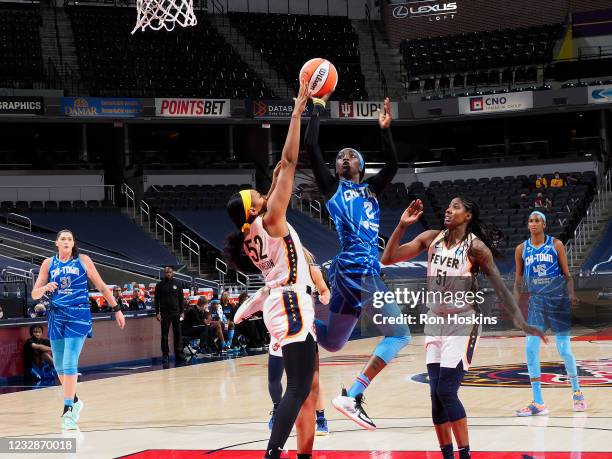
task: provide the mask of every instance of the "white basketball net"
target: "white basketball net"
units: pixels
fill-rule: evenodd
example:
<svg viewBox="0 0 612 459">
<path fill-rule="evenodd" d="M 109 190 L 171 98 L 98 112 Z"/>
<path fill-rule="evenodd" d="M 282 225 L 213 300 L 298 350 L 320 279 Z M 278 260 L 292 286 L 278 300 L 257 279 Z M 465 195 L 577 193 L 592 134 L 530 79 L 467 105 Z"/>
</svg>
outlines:
<svg viewBox="0 0 612 459">
<path fill-rule="evenodd" d="M 136 24 L 132 32 L 133 35 L 138 29 L 143 31 L 148 27 L 154 30 L 159 30 L 163 28 L 171 32 L 177 24 L 183 27 L 195 26 L 198 22 L 193 10 L 193 0 L 136 0 L 138 14 Z"/>
</svg>

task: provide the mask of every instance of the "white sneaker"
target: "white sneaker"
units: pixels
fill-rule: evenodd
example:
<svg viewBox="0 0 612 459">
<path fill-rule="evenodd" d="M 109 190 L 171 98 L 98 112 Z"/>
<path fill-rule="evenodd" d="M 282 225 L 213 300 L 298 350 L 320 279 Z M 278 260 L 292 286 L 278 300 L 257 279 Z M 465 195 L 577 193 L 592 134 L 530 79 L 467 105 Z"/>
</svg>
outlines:
<svg viewBox="0 0 612 459">
<path fill-rule="evenodd" d="M 79 398 L 77 402 L 73 404 L 73 413 L 74 421 L 77 423 L 80 417 L 80 414 L 84 406 L 83 400 Z"/>
<path fill-rule="evenodd" d="M 75 418 L 75 416 L 72 410 L 67 410 L 62 416 L 62 429 L 65 430 L 77 430 L 78 428 Z"/>
<path fill-rule="evenodd" d="M 336 397 L 332 401 L 333 406 L 341 413 L 362 427 L 373 432 L 377 427 L 364 410 L 362 406 L 363 400 L 363 394 L 359 394 L 354 398 L 347 395 L 346 389 L 342 389 L 341 395 Z"/>
</svg>

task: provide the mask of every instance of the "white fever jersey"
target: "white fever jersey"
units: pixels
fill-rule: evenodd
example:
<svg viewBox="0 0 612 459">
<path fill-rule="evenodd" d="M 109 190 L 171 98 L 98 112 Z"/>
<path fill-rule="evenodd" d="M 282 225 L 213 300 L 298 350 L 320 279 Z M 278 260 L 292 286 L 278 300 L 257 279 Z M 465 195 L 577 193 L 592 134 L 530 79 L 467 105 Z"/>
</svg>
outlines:
<svg viewBox="0 0 612 459">
<path fill-rule="evenodd" d="M 262 272 L 267 286 L 274 287 L 295 284 L 306 285 L 312 282 L 310 277 L 309 266 L 306 262 L 301 242 L 297 233 L 288 222 L 289 234 L 283 237 L 271 237 L 263 226 L 263 216 L 258 216 L 250 226 L 250 232 L 245 236 L 244 245 L 244 250 L 257 268 Z"/>
<path fill-rule="evenodd" d="M 447 248 L 444 238 L 446 231 L 441 231 L 432 242 L 428 250 L 428 266 L 427 270 L 428 284 L 427 305 L 434 313 L 441 314 L 460 313 L 472 308 L 472 304 L 463 300 L 466 292 L 474 290 L 475 279 L 473 266 L 468 256 L 468 250 L 476 236 L 470 233 L 465 241 Z"/>
<path fill-rule="evenodd" d="M 244 249 L 254 264 L 259 268 L 263 275 L 267 286 L 271 288 L 270 293 L 263 305 L 264 321 L 272 338 L 279 342 L 281 347 L 289 343 L 305 341 L 310 333 L 316 340 L 316 333 L 314 327 L 314 305 L 308 288 L 312 283 L 309 267 L 305 258 L 302 245 L 296 231 L 288 224 L 289 234 L 283 237 L 271 237 L 263 226 L 263 220 L 260 216 L 251 224 L 249 234 L 245 236 Z"/>
</svg>

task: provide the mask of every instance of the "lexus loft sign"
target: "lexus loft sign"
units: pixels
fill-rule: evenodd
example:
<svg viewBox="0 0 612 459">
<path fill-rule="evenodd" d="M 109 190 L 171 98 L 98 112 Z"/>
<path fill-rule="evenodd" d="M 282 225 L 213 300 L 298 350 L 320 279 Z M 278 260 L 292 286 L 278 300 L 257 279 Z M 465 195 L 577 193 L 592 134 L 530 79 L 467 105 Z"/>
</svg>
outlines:
<svg viewBox="0 0 612 459">
<path fill-rule="evenodd" d="M 395 19 L 410 19 L 422 17 L 427 17 L 432 22 L 453 19 L 458 10 L 457 2 L 434 0 L 423 0 L 419 1 L 412 1 L 392 4 L 392 14 Z"/>
</svg>

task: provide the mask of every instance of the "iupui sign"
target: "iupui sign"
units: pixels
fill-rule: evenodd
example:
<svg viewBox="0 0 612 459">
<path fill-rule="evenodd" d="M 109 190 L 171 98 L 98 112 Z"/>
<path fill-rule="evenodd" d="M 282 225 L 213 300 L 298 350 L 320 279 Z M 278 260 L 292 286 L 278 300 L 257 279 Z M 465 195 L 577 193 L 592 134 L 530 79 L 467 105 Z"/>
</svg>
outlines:
<svg viewBox="0 0 612 459">
<path fill-rule="evenodd" d="M 380 112 L 383 108 L 383 101 L 330 101 L 331 117 L 334 118 L 367 119 L 378 119 Z M 391 102 L 391 113 L 393 118 L 397 118 L 399 113 L 397 102 Z"/>
<path fill-rule="evenodd" d="M 230 99 L 196 99 L 174 98 L 155 98 L 156 116 L 165 117 L 210 117 L 225 118 L 230 116 Z"/>
<path fill-rule="evenodd" d="M 454 17 L 458 10 L 457 2 L 434 0 L 419 0 L 415 1 L 403 2 L 392 5 L 392 16 L 396 19 L 409 19 L 423 17 L 430 17 L 430 20 L 433 20 L 432 15 L 437 20 L 441 20 Z"/>
<path fill-rule="evenodd" d="M 533 94 L 530 90 L 526 92 L 497 94 L 469 97 L 462 97 L 458 98 L 459 110 L 459 114 L 479 114 L 526 110 L 533 108 Z"/>
<path fill-rule="evenodd" d="M 588 103 L 592 104 L 605 103 L 612 103 L 612 85 L 605 85 L 603 86 L 591 86 L 586 88 L 588 91 Z"/>
</svg>

